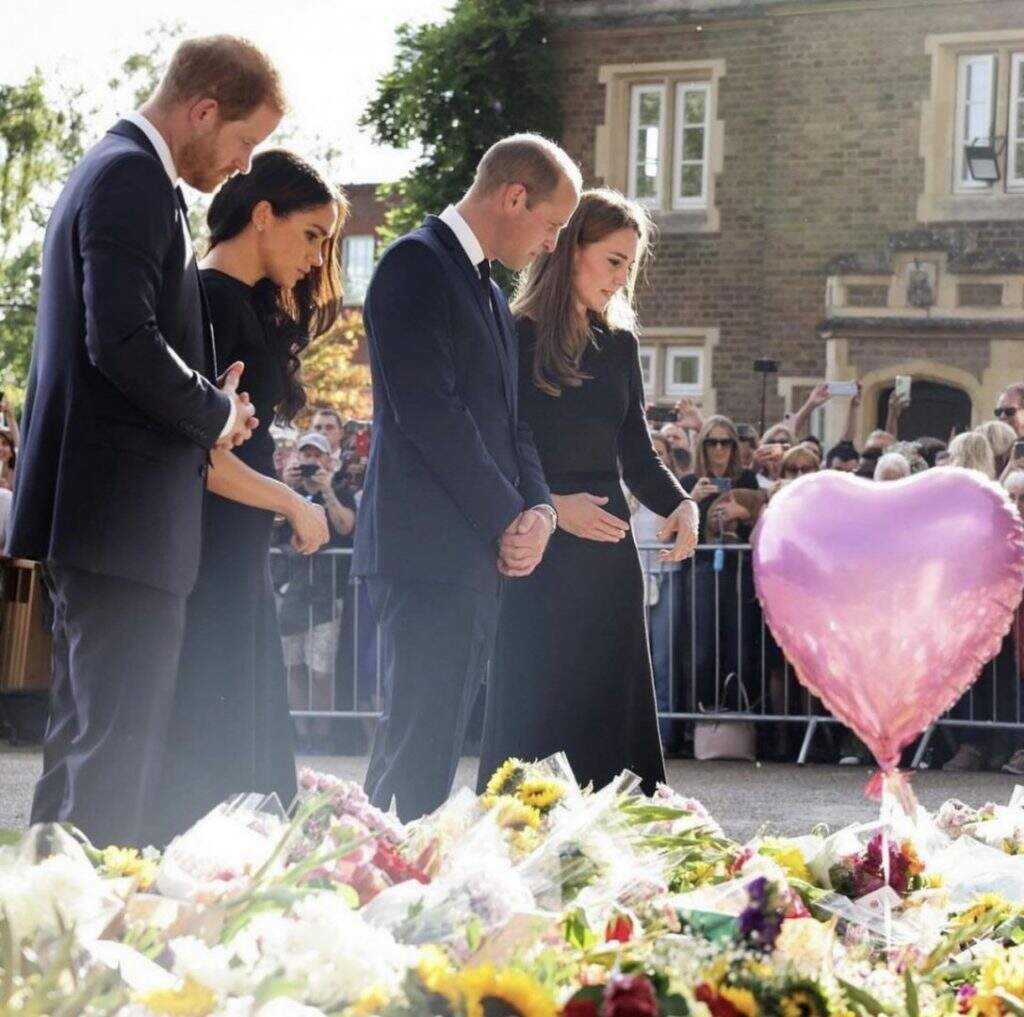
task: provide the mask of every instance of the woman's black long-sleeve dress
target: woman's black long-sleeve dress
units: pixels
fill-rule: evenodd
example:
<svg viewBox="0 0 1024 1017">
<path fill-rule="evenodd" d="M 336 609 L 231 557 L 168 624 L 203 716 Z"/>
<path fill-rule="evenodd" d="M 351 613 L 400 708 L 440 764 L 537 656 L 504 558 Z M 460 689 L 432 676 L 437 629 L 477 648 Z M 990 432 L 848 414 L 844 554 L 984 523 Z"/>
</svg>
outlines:
<svg viewBox="0 0 1024 1017">
<path fill-rule="evenodd" d="M 269 552 L 274 522 L 273 513 L 232 502 L 211 493 L 207 495 L 200 574 L 188 604 L 165 771 L 163 809 L 168 837 L 182 831 L 228 796 L 241 792 L 277 793 L 286 809 L 296 793 L 296 777 L 283 655 L 269 568 Z M 246 364 L 240 385 L 254 403 L 260 423 L 252 437 L 233 452 L 251 468 L 269 477 L 276 476 L 273 460 L 274 443 L 268 427 L 286 391 L 286 362 L 270 346 L 249 285 L 214 269 L 201 272 L 214 328 L 218 363 L 226 366 L 238 359 Z"/>
<path fill-rule="evenodd" d="M 648 794 L 665 777 L 644 615 L 642 570 L 632 532 L 617 544 L 585 540 L 558 528 L 534 574 L 506 581 L 496 649 L 489 680 L 480 767 L 480 785 L 507 757 L 541 758 L 564 749 L 580 783 L 601 787 L 626 767 L 639 775 Z M 627 522 L 631 519 L 621 481 L 647 508 L 667 518 L 686 496 L 653 449 L 646 424 L 637 340 L 632 334 L 594 325 L 595 344 L 587 344 L 580 369 L 589 376 L 580 387 L 566 387 L 558 398 L 547 395 L 533 384 L 534 325 L 528 318 L 517 324 L 520 347 L 520 416 L 530 427 L 552 494 L 590 493 L 610 499 L 604 509 Z"/>
</svg>

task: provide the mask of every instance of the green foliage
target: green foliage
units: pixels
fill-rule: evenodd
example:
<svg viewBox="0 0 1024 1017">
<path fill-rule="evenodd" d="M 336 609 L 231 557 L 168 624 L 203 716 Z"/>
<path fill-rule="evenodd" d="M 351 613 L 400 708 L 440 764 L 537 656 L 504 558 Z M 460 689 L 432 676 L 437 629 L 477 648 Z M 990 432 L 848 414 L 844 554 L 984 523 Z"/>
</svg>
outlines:
<svg viewBox="0 0 1024 1017">
<path fill-rule="evenodd" d="M 378 81 L 378 91 L 361 120 L 378 142 L 401 148 L 418 145 L 424 154 L 410 174 L 396 185 L 387 185 L 384 196 L 395 193 L 401 201 L 389 213 L 382 239 L 388 240 L 419 225 L 427 212 L 436 211 L 459 199 L 471 182 L 480 156 L 498 139 L 517 132 L 532 131 L 557 139 L 562 124 L 554 86 L 556 72 L 542 0 L 456 0 L 446 22 L 415 27 L 405 24 L 398 29 L 398 51 L 393 68 Z"/>
<path fill-rule="evenodd" d="M 81 90 L 66 91 L 55 106 L 45 92 L 43 77 L 37 69 L 23 84 L 0 85 L 0 385 L 18 384 L 27 373 L 38 289 L 42 231 L 59 181 L 83 152 L 87 112 L 81 108 Z"/>
</svg>

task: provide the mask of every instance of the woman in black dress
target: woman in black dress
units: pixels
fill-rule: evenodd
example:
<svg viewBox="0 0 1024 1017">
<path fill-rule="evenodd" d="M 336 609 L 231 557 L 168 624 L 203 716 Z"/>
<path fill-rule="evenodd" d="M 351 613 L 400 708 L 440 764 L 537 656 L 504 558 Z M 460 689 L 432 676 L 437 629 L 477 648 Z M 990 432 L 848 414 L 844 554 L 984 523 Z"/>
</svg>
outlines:
<svg viewBox="0 0 1024 1017">
<path fill-rule="evenodd" d="M 622 482 L 642 504 L 667 520 L 659 539 L 676 538 L 674 548 L 660 553 L 666 561 L 686 558 L 696 543 L 698 513 L 654 450 L 644 416 L 644 399 L 632 305 L 633 285 L 646 251 L 650 223 L 644 210 L 614 191 L 586 191 L 552 254 L 541 255 L 523 278 L 513 306 L 519 323 L 520 417 L 530 425 L 558 516 L 558 527 L 541 562 L 531 575 L 506 582 L 496 651 L 489 681 L 480 772 L 481 785 L 507 757 L 540 758 L 564 749 L 579 781 L 600 787 L 626 767 L 639 775 L 648 794 L 665 777 L 644 615 L 643 580 Z"/>
<path fill-rule="evenodd" d="M 210 247 L 200 272 L 213 324 L 218 364 L 244 363 L 241 385 L 256 406 L 259 425 L 250 439 L 233 452 L 213 452 L 210 465 L 200 574 L 189 602 L 172 718 L 171 753 L 166 765 L 163 803 L 168 837 L 178 833 L 230 795 L 241 792 L 276 793 L 287 809 L 296 791 L 296 776 L 281 641 L 269 571 L 269 551 L 276 513 L 290 524 L 296 549 L 309 555 L 329 539 L 324 509 L 276 479 L 271 422 L 290 420 L 307 401 L 298 372 L 298 353 L 334 323 L 342 303 L 336 237 L 348 203 L 310 165 L 289 152 L 274 149 L 255 156 L 250 173 L 231 178 L 215 196 L 209 210 Z"/>
</svg>

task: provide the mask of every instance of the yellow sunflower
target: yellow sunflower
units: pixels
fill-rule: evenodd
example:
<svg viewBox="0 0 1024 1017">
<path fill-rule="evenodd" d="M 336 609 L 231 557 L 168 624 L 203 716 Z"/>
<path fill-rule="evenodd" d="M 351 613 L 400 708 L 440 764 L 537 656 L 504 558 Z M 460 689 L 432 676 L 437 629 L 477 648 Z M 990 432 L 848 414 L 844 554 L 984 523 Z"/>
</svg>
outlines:
<svg viewBox="0 0 1024 1017">
<path fill-rule="evenodd" d="M 828 1012 L 827 1008 L 823 1009 L 821 997 L 805 989 L 793 989 L 780 997 L 779 1004 L 781 1017 L 824 1017 Z"/>
<path fill-rule="evenodd" d="M 493 965 L 486 964 L 475 968 L 464 969 L 459 976 L 459 983 L 465 999 L 466 1017 L 556 1017 L 557 1007 L 549 993 L 525 972 L 509 968 L 497 970 Z"/>
<path fill-rule="evenodd" d="M 523 804 L 516 798 L 504 797 L 499 800 L 497 808 L 498 825 L 503 829 L 518 830 L 528 829 L 537 830 L 541 827 L 541 815 L 539 811 L 531 806 Z"/>
<path fill-rule="evenodd" d="M 139 890 L 147 890 L 155 881 L 157 869 L 156 863 L 150 859 L 143 858 L 137 849 L 109 846 L 102 850 L 101 861 L 104 876 L 113 877 L 130 877 L 136 879 Z"/>
<path fill-rule="evenodd" d="M 420 948 L 416 969 L 416 974 L 427 991 L 446 1000 L 452 1013 L 457 1010 L 460 999 L 460 992 L 456 973 L 444 951 L 436 945 L 429 944 Z"/>
<path fill-rule="evenodd" d="M 154 1013 L 171 1017 L 208 1017 L 216 1008 L 217 1000 L 213 991 L 187 977 L 182 986 L 176 989 L 155 990 L 134 996 L 135 1001 Z"/>
<path fill-rule="evenodd" d="M 525 770 L 524 765 L 519 759 L 513 757 L 505 761 L 494 773 L 488 781 L 483 799 L 484 806 L 488 808 L 492 807 L 500 796 L 514 793 L 524 777 Z"/>
<path fill-rule="evenodd" d="M 564 797 L 565 791 L 560 782 L 554 780 L 534 778 L 524 780 L 518 788 L 517 795 L 522 803 L 537 809 L 544 814 L 548 811 Z"/>
<path fill-rule="evenodd" d="M 718 996 L 729 1003 L 740 1013 L 747 1017 L 758 1017 L 760 1012 L 756 998 L 750 990 L 744 988 L 728 986 L 720 986 L 717 991 Z"/>
</svg>

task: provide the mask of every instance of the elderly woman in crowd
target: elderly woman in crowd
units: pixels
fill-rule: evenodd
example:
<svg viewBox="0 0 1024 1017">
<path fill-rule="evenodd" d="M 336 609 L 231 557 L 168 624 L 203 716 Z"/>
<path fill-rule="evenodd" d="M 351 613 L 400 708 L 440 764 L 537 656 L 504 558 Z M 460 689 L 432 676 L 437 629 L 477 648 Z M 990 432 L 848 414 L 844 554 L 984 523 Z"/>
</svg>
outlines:
<svg viewBox="0 0 1024 1017">
<path fill-rule="evenodd" d="M 902 479 L 910 476 L 911 472 L 910 464 L 905 456 L 897 452 L 888 452 L 879 457 L 874 470 L 874 480 L 882 482 Z"/>
</svg>

